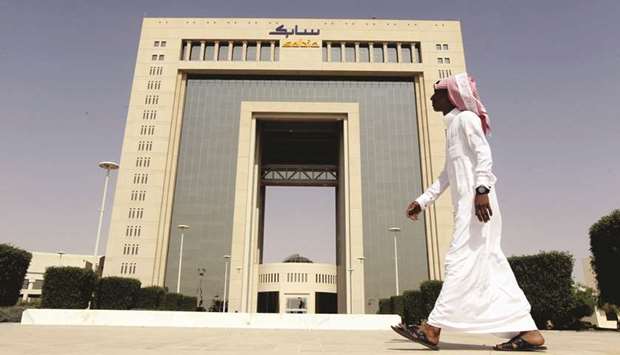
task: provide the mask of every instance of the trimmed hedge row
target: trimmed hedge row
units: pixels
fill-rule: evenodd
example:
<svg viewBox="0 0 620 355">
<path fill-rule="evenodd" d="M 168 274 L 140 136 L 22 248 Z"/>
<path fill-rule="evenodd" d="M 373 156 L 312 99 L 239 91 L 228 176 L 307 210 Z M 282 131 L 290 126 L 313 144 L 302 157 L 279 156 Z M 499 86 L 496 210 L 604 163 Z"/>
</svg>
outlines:
<svg viewBox="0 0 620 355">
<path fill-rule="evenodd" d="M 609 303 L 620 307 L 620 284 L 618 281 L 618 272 L 620 269 L 620 209 L 617 209 L 608 215 L 604 216 L 591 226 L 589 231 L 590 237 L 590 248 L 592 255 L 591 265 L 595 273 L 598 286 L 600 293 L 600 304 Z"/>
<path fill-rule="evenodd" d="M 99 309 L 108 309 L 125 310 L 134 308 L 136 304 L 136 299 L 142 283 L 136 279 L 117 277 L 105 277 L 99 280 L 95 296 L 95 307 Z"/>
<path fill-rule="evenodd" d="M 26 251 L 7 244 L 0 244 L 0 307 L 12 306 L 17 303 L 27 270 L 30 264 L 32 258 L 32 254 Z"/>
<path fill-rule="evenodd" d="M 531 305 L 531 315 L 540 329 L 545 329 L 550 326 L 556 329 L 572 329 L 580 327 L 579 318 L 593 314 L 594 301 L 591 290 L 574 287 L 571 275 L 573 267 L 573 258 L 570 254 L 561 252 L 545 252 L 534 255 L 513 257 L 508 259 L 518 283 Z M 420 286 L 420 290 L 406 291 L 401 295 L 379 300 L 379 314 L 399 314 L 407 324 L 415 324 L 427 319 L 441 290 L 442 281 L 425 281 Z"/>
<path fill-rule="evenodd" d="M 96 275 L 92 270 L 76 267 L 48 267 L 45 272 L 42 290 L 41 308 L 83 309 L 88 307 L 91 300 L 96 281 Z"/>
<path fill-rule="evenodd" d="M 130 309 L 153 310 L 196 311 L 196 297 L 191 297 L 175 293 L 168 293 L 166 288 L 153 286 L 142 288 L 139 280 L 130 278 L 116 277 L 105 277 L 97 280 L 93 271 L 74 267 L 50 267 L 46 271 L 42 293 L 42 303 L 41 308 L 73 308 L 82 309 L 86 308 L 92 299 L 92 308 L 103 309 L 126 310 Z"/>
</svg>

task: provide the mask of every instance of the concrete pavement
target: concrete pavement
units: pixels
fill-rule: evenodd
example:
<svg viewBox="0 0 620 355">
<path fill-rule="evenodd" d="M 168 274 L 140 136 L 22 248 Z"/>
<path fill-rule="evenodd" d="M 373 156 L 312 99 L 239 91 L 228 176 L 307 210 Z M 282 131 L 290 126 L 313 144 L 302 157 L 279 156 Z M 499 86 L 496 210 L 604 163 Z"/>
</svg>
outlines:
<svg viewBox="0 0 620 355">
<path fill-rule="evenodd" d="M 401 337 L 391 331 L 358 331 L 274 330 L 191 328 L 166 328 L 71 326 L 40 326 L 0 323 L 0 354 L 6 355 L 21 354 L 70 355 L 77 354 L 100 355 L 147 354 L 151 355 L 222 354 L 228 355 L 245 354 L 259 355 L 302 354 L 397 354 L 426 352 L 424 348 Z M 599 354 L 620 354 L 620 333 L 608 331 L 548 331 L 544 332 L 549 348 L 546 354 L 578 355 Z M 469 335 L 445 332 L 442 337 L 440 354 L 493 354 L 491 347 L 502 339 L 487 335 Z"/>
</svg>

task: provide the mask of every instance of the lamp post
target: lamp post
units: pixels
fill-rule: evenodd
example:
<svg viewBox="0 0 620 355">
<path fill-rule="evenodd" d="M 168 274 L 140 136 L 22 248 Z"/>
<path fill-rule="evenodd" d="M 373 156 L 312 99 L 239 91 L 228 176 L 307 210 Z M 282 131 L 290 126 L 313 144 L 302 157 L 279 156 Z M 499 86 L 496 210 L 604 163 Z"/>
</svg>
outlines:
<svg viewBox="0 0 620 355">
<path fill-rule="evenodd" d="M 59 265 L 57 266 L 62 266 L 62 257 L 65 253 L 62 251 L 58 251 L 57 253 L 59 256 Z"/>
<path fill-rule="evenodd" d="M 401 229 L 397 227 L 390 227 L 387 231 L 393 232 L 394 238 L 394 253 L 395 273 L 396 295 L 400 295 L 399 288 L 398 265 L 398 261 L 397 242 L 397 233 L 401 231 Z"/>
<path fill-rule="evenodd" d="M 98 254 L 99 245 L 104 214 L 105 204 L 106 199 L 107 191 L 111 170 L 115 170 L 119 168 L 119 164 L 114 162 L 105 161 L 100 163 L 99 161 L 98 166 L 106 170 L 106 178 L 105 176 L 103 195 L 101 203 L 96 240 L 94 251 L 93 255 L 97 256 Z"/>
<path fill-rule="evenodd" d="M 184 233 L 185 231 L 190 229 L 189 225 L 184 225 L 182 224 L 177 226 L 177 227 L 181 232 L 180 250 L 179 257 L 178 275 L 177 282 L 177 288 L 175 292 L 180 293 L 181 270 L 182 266 L 183 245 L 184 241 Z"/>
<path fill-rule="evenodd" d="M 225 272 L 223 298 L 222 308 L 222 312 L 226 312 L 227 310 L 227 296 L 228 296 L 227 292 L 228 272 L 228 268 L 230 257 L 230 255 L 224 255 L 225 265 Z"/>
<path fill-rule="evenodd" d="M 197 307 L 204 307 L 203 294 L 202 283 L 203 285 L 203 277 L 207 269 L 203 268 L 198 268 L 199 280 L 198 298 L 197 303 Z"/>
</svg>

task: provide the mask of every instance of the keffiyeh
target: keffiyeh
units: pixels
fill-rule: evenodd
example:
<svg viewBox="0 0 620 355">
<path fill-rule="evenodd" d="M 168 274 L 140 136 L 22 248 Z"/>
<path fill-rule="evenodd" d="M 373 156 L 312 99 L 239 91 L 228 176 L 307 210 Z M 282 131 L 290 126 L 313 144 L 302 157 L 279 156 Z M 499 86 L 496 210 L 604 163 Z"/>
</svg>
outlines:
<svg viewBox="0 0 620 355">
<path fill-rule="evenodd" d="M 461 73 L 449 77 L 439 81 L 434 85 L 434 89 L 447 89 L 449 98 L 453 105 L 458 109 L 462 111 L 467 110 L 475 113 L 481 120 L 483 130 L 485 134 L 488 134 L 490 130 L 490 119 L 485 107 L 482 103 L 479 96 L 475 80 L 465 73 Z"/>
</svg>

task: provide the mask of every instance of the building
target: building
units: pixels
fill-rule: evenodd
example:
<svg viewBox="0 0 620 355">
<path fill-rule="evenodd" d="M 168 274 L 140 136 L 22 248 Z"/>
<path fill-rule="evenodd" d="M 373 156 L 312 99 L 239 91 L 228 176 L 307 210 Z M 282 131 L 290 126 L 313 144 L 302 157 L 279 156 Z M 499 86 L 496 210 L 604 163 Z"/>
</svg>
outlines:
<svg viewBox="0 0 620 355">
<path fill-rule="evenodd" d="M 90 255 L 67 254 L 62 252 L 53 253 L 45 252 L 32 252 L 32 258 L 24 279 L 22 290 L 20 292 L 20 297 L 22 301 L 31 301 L 40 299 L 43 285 L 45 271 L 48 267 L 57 266 L 71 266 L 91 269 L 97 271 L 102 263 L 102 257 Z"/>
<path fill-rule="evenodd" d="M 405 206 L 438 176 L 444 163 L 444 128 L 441 116 L 429 107 L 434 81 L 465 70 L 460 22 L 358 19 L 144 18 L 139 43 L 103 274 L 139 278 L 144 285 L 163 285 L 194 296 L 201 278 L 196 270 L 205 268 L 204 289 L 207 299 L 228 292 L 229 312 L 256 312 L 263 292 L 270 292 L 260 280 L 279 267 L 262 263 L 263 213 L 266 186 L 334 186 L 336 193 L 336 263 L 327 274 L 335 274 L 338 313 L 375 313 L 380 298 L 395 294 L 394 246 L 387 227 L 400 226 L 398 252 L 400 290 L 415 289 L 423 279 L 442 279 L 442 257 L 451 239 L 452 209 L 448 195 L 441 198 L 425 215 L 420 223 L 409 223 L 404 216 Z M 188 225 L 189 230 L 180 230 L 177 225 Z"/>
</svg>

